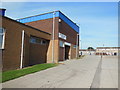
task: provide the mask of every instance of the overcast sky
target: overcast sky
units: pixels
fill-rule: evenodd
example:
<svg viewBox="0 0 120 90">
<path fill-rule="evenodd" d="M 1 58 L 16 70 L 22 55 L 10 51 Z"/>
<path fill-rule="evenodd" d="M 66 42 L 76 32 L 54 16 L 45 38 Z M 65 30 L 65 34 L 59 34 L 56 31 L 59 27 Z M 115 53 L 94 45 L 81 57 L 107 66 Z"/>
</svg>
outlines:
<svg viewBox="0 0 120 90">
<path fill-rule="evenodd" d="M 116 2 L 15 2 L 4 2 L 3 4 L 2 2 L 2 7 L 7 9 L 6 12 L 6 16 L 7 16 L 13 19 L 17 19 L 22 18 L 28 16 L 40 14 L 53 11 L 55 10 L 59 10 L 62 12 L 74 22 L 80 25 L 80 30 L 82 45 L 82 49 L 90 46 L 95 48 L 99 46 L 103 46 L 104 43 L 104 46 L 118 46 L 118 3 Z"/>
</svg>

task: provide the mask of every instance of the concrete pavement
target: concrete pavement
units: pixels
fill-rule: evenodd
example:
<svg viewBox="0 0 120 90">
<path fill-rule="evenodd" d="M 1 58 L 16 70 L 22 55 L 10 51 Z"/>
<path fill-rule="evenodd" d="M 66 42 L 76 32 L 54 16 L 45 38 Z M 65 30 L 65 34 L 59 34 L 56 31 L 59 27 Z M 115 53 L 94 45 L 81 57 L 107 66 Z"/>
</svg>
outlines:
<svg viewBox="0 0 120 90">
<path fill-rule="evenodd" d="M 93 82 L 92 83 L 91 88 L 118 88 L 118 57 L 116 56 L 103 56 L 103 57 L 100 61 L 98 67 L 94 76 Z"/>
<path fill-rule="evenodd" d="M 104 56 L 102 60 L 101 72 L 100 87 L 101 88 L 118 88 L 118 57 L 114 56 Z"/>
<path fill-rule="evenodd" d="M 113 88 L 116 87 L 117 89 L 117 80 L 116 82 L 117 72 L 116 64 L 117 62 L 116 57 L 109 60 L 109 56 L 108 58 L 104 58 L 101 62 L 100 56 L 96 56 L 92 55 L 90 56 L 85 56 L 83 59 L 79 60 L 74 60 L 64 61 L 64 64 L 59 65 L 59 66 L 48 69 L 43 71 L 37 72 L 36 73 L 27 75 L 7 82 L 3 83 L 3 88 L 86 88 L 95 87 L 99 88 L 100 87 L 104 88 L 107 85 L 108 88 L 113 87 Z M 108 81 L 111 82 L 113 83 L 108 83 Z M 93 84 L 96 83 L 98 84 Z M 109 73 L 111 74 L 108 74 Z"/>
</svg>

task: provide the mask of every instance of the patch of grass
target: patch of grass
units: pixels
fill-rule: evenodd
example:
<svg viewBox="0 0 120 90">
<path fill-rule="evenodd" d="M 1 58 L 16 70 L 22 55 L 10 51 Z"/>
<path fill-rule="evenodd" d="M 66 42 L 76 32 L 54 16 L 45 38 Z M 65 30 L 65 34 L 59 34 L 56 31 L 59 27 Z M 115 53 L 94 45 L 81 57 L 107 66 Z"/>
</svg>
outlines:
<svg viewBox="0 0 120 90">
<path fill-rule="evenodd" d="M 38 71 L 45 70 L 45 69 L 57 66 L 59 64 L 50 63 L 46 63 L 44 64 L 38 64 L 30 67 L 22 68 L 24 69 L 14 70 L 6 71 L 2 73 L 2 82 L 3 82 L 17 78 L 25 75 L 33 73 Z"/>
<path fill-rule="evenodd" d="M 85 55 L 81 55 L 76 59 L 83 59 L 81 58 L 85 57 Z"/>
</svg>

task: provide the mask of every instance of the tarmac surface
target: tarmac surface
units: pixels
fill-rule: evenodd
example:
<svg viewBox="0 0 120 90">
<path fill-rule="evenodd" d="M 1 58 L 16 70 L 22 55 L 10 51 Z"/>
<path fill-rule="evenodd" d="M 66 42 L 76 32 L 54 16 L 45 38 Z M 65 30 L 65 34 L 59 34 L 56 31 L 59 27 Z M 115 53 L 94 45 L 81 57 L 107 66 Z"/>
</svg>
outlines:
<svg viewBox="0 0 120 90">
<path fill-rule="evenodd" d="M 105 56 L 101 59 L 102 58 L 100 56 L 90 55 L 84 57 L 82 58 L 84 59 L 74 60 L 68 60 L 60 63 L 63 63 L 59 65 L 59 66 L 47 69 L 47 70 L 40 71 L 35 73 L 24 76 L 13 80 L 8 81 L 2 84 L 3 86 L 3 88 L 118 88 L 118 60 L 117 56 Z"/>
</svg>

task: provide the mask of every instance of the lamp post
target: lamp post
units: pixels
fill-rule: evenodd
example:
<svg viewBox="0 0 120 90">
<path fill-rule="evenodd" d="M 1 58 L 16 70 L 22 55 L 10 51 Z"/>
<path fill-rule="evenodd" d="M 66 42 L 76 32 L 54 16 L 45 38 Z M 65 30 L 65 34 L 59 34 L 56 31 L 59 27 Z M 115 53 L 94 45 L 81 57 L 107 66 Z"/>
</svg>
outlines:
<svg viewBox="0 0 120 90">
<path fill-rule="evenodd" d="M 81 36 L 82 38 L 81 34 L 82 36 L 81 31 L 81 26 L 80 29 L 80 47 L 82 51 L 82 41 Z M 82 52 L 81 50 L 81 54 L 82 56 Z M 80 25 L 80 24 L 79 23 L 79 25 Z"/>
<path fill-rule="evenodd" d="M 79 45 L 77 44 L 81 44 L 80 47 L 81 45 L 81 49 L 82 49 L 81 36 L 81 30 L 80 29 L 81 28 L 79 22 L 78 25 L 80 28 L 79 27 L 79 34 L 77 34 L 76 47 L 77 45 L 76 50 L 76 59 L 78 57 L 79 51 L 79 46 L 78 48 Z"/>
<path fill-rule="evenodd" d="M 91 47 L 90 49 L 90 56 L 91 54 Z"/>
<path fill-rule="evenodd" d="M 81 50 L 80 55 L 82 55 L 82 40 L 80 40 L 80 44 L 81 48 L 80 46 Z"/>
<path fill-rule="evenodd" d="M 103 52 L 104 48 L 104 44 L 103 43 L 103 48 L 101 58 L 103 57 L 103 54 L 104 50 Z"/>
<path fill-rule="evenodd" d="M 78 58 L 78 49 L 79 49 L 78 45 L 79 41 L 78 43 L 79 38 L 79 34 L 77 34 L 76 45 L 76 58 Z"/>
<path fill-rule="evenodd" d="M 103 45 L 103 56 L 104 54 L 104 43 Z"/>
</svg>

